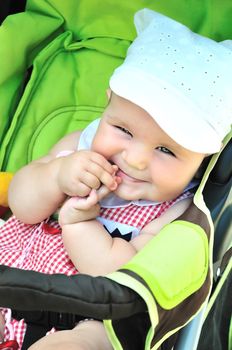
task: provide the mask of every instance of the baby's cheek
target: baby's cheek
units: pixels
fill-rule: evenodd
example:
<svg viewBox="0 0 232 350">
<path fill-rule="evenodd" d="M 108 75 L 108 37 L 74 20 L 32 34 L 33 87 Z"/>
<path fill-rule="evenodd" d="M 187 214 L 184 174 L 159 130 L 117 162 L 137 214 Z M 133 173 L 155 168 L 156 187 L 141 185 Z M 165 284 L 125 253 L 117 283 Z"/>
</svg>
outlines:
<svg viewBox="0 0 232 350">
<path fill-rule="evenodd" d="M 96 134 L 92 142 L 91 147 L 91 151 L 93 151 L 99 153 L 100 153 L 99 150 L 101 150 L 102 147 L 101 144 L 103 142 L 98 135 L 99 134 Z"/>
<path fill-rule="evenodd" d="M 111 155 L 111 148 L 109 142 L 102 137 L 101 140 L 99 137 L 95 137 L 91 146 L 91 150 L 102 155 L 103 156 L 107 159 L 109 159 Z"/>
</svg>

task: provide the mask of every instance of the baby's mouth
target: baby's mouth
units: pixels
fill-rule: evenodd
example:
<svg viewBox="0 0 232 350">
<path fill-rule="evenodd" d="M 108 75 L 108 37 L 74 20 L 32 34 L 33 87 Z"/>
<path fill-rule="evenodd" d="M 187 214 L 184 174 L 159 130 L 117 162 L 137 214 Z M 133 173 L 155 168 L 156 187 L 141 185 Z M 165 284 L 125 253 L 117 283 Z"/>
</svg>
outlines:
<svg viewBox="0 0 232 350">
<path fill-rule="evenodd" d="M 120 177 L 122 180 L 123 181 L 127 181 L 135 183 L 137 182 L 139 183 L 143 182 L 143 181 L 132 176 L 126 173 L 121 169 L 119 168 L 117 172 L 116 171 L 116 176 Z"/>
<path fill-rule="evenodd" d="M 116 171 L 115 175 L 121 178 L 123 182 L 123 180 L 125 181 L 136 182 L 140 183 L 145 181 L 140 179 L 139 179 L 132 176 L 125 172 L 116 164 L 111 160 L 108 161 L 113 165 L 117 166 L 118 170 Z"/>
</svg>

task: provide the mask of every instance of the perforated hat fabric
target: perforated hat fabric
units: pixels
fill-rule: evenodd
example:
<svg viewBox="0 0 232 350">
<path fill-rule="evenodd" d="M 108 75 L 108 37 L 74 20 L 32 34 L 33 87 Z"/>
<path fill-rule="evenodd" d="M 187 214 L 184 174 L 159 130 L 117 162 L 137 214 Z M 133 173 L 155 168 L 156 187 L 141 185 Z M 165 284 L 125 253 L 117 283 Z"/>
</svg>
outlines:
<svg viewBox="0 0 232 350">
<path fill-rule="evenodd" d="M 148 112 L 168 135 L 176 142 L 187 149 L 197 152 L 209 154 L 214 153 L 220 150 L 223 138 L 230 132 L 232 121 L 232 41 L 228 40 L 220 43 L 192 32 L 189 28 L 163 15 L 148 9 L 143 9 L 136 13 L 134 20 L 138 36 L 128 49 L 127 56 L 123 64 L 115 70 L 110 80 L 110 86 L 112 91 L 138 105 Z"/>
</svg>

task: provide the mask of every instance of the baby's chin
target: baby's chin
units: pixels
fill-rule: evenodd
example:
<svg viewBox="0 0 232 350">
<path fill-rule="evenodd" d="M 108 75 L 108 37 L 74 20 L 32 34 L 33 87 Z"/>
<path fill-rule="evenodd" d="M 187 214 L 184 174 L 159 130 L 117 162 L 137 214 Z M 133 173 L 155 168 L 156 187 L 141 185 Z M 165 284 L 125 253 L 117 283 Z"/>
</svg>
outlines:
<svg viewBox="0 0 232 350">
<path fill-rule="evenodd" d="M 116 195 L 120 198 L 124 200 L 132 201 L 141 200 L 150 200 L 147 198 L 142 197 L 144 196 L 138 196 L 140 195 L 132 192 L 122 190 L 122 188 L 120 188 L 120 186 L 114 191 L 115 195 Z"/>
</svg>

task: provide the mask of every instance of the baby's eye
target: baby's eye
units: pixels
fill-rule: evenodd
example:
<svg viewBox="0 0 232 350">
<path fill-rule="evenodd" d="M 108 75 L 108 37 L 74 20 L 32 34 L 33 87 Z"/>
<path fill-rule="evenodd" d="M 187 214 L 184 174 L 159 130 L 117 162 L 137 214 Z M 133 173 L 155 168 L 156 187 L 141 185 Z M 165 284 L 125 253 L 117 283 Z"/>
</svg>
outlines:
<svg viewBox="0 0 232 350">
<path fill-rule="evenodd" d="M 175 157 L 175 154 L 167 148 L 163 146 L 160 146 L 156 148 L 158 150 L 162 152 L 163 153 L 165 153 Z"/>
<path fill-rule="evenodd" d="M 132 137 L 133 136 L 130 131 L 129 131 L 123 127 L 117 126 L 115 127 L 117 128 L 123 132 L 124 133 Z"/>
</svg>

